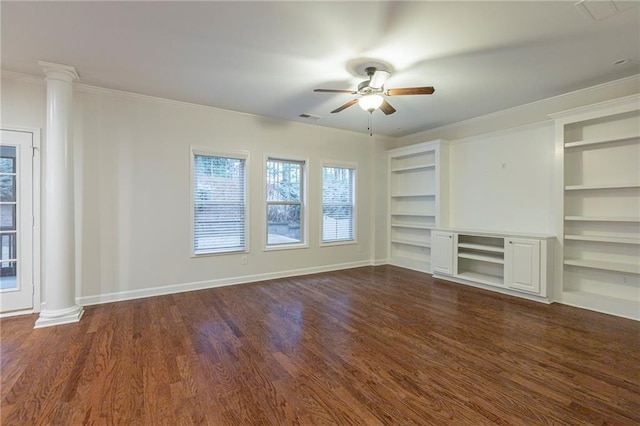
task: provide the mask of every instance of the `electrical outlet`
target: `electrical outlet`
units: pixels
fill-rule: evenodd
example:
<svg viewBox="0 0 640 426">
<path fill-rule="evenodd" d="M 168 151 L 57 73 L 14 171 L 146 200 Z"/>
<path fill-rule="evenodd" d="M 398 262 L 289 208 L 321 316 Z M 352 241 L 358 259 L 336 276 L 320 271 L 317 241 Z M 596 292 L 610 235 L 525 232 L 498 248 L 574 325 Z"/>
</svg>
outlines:
<svg viewBox="0 0 640 426">
<path fill-rule="evenodd" d="M 362 247 L 359 245 L 356 246 L 356 251 L 359 252 L 363 251 L 362 250 Z"/>
<path fill-rule="evenodd" d="M 247 255 L 243 255 L 241 258 L 241 264 L 243 265 L 247 265 L 248 263 L 248 257 Z"/>
</svg>

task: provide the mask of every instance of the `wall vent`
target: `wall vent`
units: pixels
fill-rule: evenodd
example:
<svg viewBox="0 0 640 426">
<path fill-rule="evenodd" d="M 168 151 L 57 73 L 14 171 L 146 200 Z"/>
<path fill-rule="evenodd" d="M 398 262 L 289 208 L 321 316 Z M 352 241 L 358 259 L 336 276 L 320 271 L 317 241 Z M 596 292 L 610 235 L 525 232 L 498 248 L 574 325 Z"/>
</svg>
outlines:
<svg viewBox="0 0 640 426">
<path fill-rule="evenodd" d="M 298 116 L 301 118 L 302 118 L 316 121 L 321 119 L 323 117 L 316 115 L 307 113 L 303 113 Z"/>
</svg>

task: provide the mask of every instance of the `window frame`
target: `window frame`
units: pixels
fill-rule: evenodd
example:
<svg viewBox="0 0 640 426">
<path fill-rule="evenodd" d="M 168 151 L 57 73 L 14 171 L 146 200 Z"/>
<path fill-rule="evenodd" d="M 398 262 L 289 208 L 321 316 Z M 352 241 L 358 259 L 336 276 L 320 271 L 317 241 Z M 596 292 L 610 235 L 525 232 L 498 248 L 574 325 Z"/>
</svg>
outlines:
<svg viewBox="0 0 640 426">
<path fill-rule="evenodd" d="M 239 150 L 222 151 L 203 146 L 192 146 L 190 148 L 190 246 L 190 257 L 195 258 L 250 253 L 250 198 L 249 194 L 250 186 L 250 171 L 249 173 L 250 158 L 249 151 Z M 214 157 L 227 158 L 244 160 L 244 207 L 245 211 L 244 222 L 244 248 L 233 250 L 229 250 L 200 253 L 195 253 L 195 227 L 196 223 L 195 218 L 195 159 L 196 155 Z"/>
<path fill-rule="evenodd" d="M 329 160 L 321 160 L 320 177 L 320 198 L 319 225 L 320 231 L 319 235 L 320 247 L 327 247 L 343 245 L 353 245 L 358 244 L 358 219 L 358 163 L 354 162 L 337 161 Z M 353 195 L 352 199 L 353 213 L 353 238 L 340 240 L 324 241 L 324 219 L 323 215 L 324 207 L 324 168 L 340 168 L 353 170 Z"/>
<path fill-rule="evenodd" d="M 308 177 L 309 159 L 304 157 L 274 154 L 264 154 L 262 177 L 263 198 L 263 224 L 264 228 L 263 233 L 263 251 L 270 251 L 309 248 L 308 217 L 308 210 L 307 206 L 308 198 Z M 270 161 L 278 161 L 296 163 L 301 163 L 301 186 L 300 209 L 301 209 L 300 222 L 301 241 L 294 243 L 268 244 L 268 233 L 269 229 L 268 220 L 268 207 L 275 203 L 267 201 L 267 163 Z M 277 204 L 293 205 L 298 203 L 282 202 L 274 202 Z"/>
</svg>

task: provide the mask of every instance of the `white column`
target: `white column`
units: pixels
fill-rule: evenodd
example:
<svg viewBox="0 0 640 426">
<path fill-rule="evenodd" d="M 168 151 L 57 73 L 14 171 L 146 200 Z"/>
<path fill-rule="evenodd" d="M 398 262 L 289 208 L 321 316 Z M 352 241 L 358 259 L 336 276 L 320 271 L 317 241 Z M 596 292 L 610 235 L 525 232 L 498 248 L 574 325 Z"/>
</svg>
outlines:
<svg viewBox="0 0 640 426">
<path fill-rule="evenodd" d="M 35 324 L 35 328 L 64 324 L 79 321 L 83 313 L 83 309 L 75 303 L 75 248 L 73 182 L 73 165 L 71 129 L 73 82 L 79 78 L 75 67 L 39 61 L 46 77 L 46 128 L 43 154 L 44 164 L 44 178 L 42 230 L 42 281 L 44 289 L 45 306 Z"/>
</svg>

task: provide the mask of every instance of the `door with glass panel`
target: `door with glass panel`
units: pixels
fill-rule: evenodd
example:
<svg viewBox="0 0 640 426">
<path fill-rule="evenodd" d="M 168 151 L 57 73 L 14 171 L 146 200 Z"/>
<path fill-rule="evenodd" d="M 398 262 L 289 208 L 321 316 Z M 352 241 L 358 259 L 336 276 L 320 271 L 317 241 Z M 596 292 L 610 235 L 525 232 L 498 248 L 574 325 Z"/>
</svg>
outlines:
<svg viewBox="0 0 640 426">
<path fill-rule="evenodd" d="M 0 148 L 0 313 L 5 313 L 33 308 L 33 222 L 33 134 L 28 132 L 4 130 L 1 131 Z"/>
</svg>

